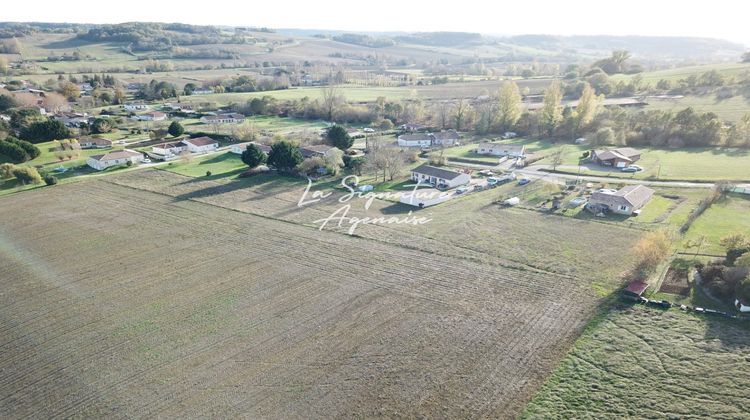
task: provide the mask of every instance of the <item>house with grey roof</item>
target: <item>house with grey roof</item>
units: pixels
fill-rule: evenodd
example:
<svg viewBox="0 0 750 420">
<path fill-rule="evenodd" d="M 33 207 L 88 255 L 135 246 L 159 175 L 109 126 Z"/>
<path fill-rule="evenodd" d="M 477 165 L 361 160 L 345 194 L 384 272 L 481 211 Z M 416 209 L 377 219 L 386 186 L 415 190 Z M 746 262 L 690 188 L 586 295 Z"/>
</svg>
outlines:
<svg viewBox="0 0 750 420">
<path fill-rule="evenodd" d="M 489 155 L 503 157 L 523 158 L 525 154 L 525 145 L 519 144 L 508 144 L 498 143 L 484 142 L 477 145 L 476 153 L 482 155 Z"/>
<path fill-rule="evenodd" d="M 596 163 L 606 166 L 621 168 L 629 166 L 639 160 L 641 156 L 641 152 L 633 148 L 626 147 L 608 150 L 593 150 L 590 155 L 591 160 Z"/>
<path fill-rule="evenodd" d="M 470 183 L 471 179 L 469 174 L 432 166 L 424 164 L 416 168 L 411 171 L 411 177 L 412 181 L 422 184 L 427 184 L 446 189 L 453 188 Z"/>
<path fill-rule="evenodd" d="M 591 211 L 597 214 L 610 212 L 629 216 L 638 211 L 649 202 L 654 193 L 654 190 L 643 185 L 629 185 L 619 190 L 613 192 L 605 190 L 601 190 L 593 193 L 590 198 L 586 208 Z"/>
</svg>

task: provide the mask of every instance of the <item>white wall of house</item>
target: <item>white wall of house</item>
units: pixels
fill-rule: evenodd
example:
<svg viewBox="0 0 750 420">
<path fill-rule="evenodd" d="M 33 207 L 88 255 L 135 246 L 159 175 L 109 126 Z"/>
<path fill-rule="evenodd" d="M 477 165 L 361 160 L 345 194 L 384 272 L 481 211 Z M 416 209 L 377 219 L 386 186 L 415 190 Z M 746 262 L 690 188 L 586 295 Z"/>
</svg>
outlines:
<svg viewBox="0 0 750 420">
<path fill-rule="evenodd" d="M 187 150 L 192 153 L 205 153 L 214 151 L 218 149 L 218 143 L 215 143 L 203 146 L 196 146 L 192 144 L 188 143 L 186 143 L 187 146 Z"/>
<path fill-rule="evenodd" d="M 398 141 L 398 145 L 402 147 L 421 147 L 425 148 L 431 146 L 431 140 L 427 139 L 423 140 L 406 140 L 399 138 Z"/>
<path fill-rule="evenodd" d="M 449 189 L 450 188 L 454 188 L 460 186 L 465 185 L 470 183 L 471 179 L 470 175 L 463 173 L 451 180 L 446 179 L 438 177 L 429 176 L 415 172 L 412 172 L 412 180 L 418 183 L 425 184 L 430 184 L 436 186 L 443 184 L 447 185 Z"/>
<path fill-rule="evenodd" d="M 140 163 L 144 158 L 140 155 L 127 158 L 123 158 L 107 160 L 97 160 L 90 157 L 87 161 L 87 165 L 97 170 L 103 170 L 115 166 L 126 164 L 129 160 L 135 164 Z"/>
<path fill-rule="evenodd" d="M 152 152 L 156 154 L 163 155 L 167 157 L 180 154 L 183 151 L 187 150 L 187 146 L 179 147 L 164 147 L 152 146 Z"/>
</svg>

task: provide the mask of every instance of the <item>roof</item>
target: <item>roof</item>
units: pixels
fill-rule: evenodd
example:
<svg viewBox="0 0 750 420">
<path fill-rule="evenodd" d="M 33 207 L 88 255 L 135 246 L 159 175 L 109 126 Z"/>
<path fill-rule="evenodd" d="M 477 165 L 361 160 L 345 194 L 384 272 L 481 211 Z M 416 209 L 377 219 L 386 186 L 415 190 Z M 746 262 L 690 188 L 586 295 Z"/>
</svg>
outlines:
<svg viewBox="0 0 750 420">
<path fill-rule="evenodd" d="M 624 290 L 625 292 L 637 295 L 638 296 L 642 295 L 646 290 L 649 286 L 648 284 L 641 281 L 632 281 Z"/>
<path fill-rule="evenodd" d="M 243 148 L 243 149 L 252 144 L 253 144 L 259 148 L 259 149 L 265 153 L 269 153 L 271 150 L 271 146 L 256 142 L 246 142 L 242 143 L 239 143 L 232 146 L 234 147 L 238 147 Z"/>
<path fill-rule="evenodd" d="M 625 204 L 635 208 L 639 208 L 649 201 L 654 192 L 654 190 L 642 185 L 629 185 L 613 193 L 601 192 L 596 192 L 592 194 L 590 201 L 592 203 L 610 203 Z"/>
<path fill-rule="evenodd" d="M 462 174 L 462 173 L 446 169 L 444 169 L 424 164 L 412 170 L 412 173 L 416 173 L 447 180 L 452 180 L 456 178 Z"/>
<path fill-rule="evenodd" d="M 184 145 L 179 142 L 169 142 L 167 143 L 158 144 L 151 147 L 154 148 L 167 149 L 170 148 L 177 148 L 184 147 Z"/>
<path fill-rule="evenodd" d="M 633 148 L 628 147 L 619 148 L 610 150 L 595 150 L 594 153 L 599 160 L 609 160 L 618 158 L 623 160 L 632 161 L 632 158 L 640 155 L 639 151 Z"/>
<path fill-rule="evenodd" d="M 431 141 L 433 137 L 428 133 L 422 133 L 420 134 L 408 134 L 402 135 L 398 137 L 399 140 L 410 141 Z"/>
<path fill-rule="evenodd" d="M 103 138 L 97 137 L 95 138 L 91 138 L 81 139 L 80 138 L 79 143 L 93 144 L 100 145 L 111 145 L 113 141 Z"/>
<path fill-rule="evenodd" d="M 478 148 L 485 148 L 493 150 L 500 150 L 506 153 L 515 153 L 513 154 L 523 153 L 525 149 L 525 145 L 520 144 L 507 144 L 499 143 L 483 142 L 478 145 Z"/>
<path fill-rule="evenodd" d="M 318 145 L 315 145 L 300 147 L 300 152 L 302 153 L 303 157 L 307 158 L 318 155 L 323 155 L 327 154 L 331 150 L 335 148 L 335 147 L 329 145 L 322 144 Z"/>
<path fill-rule="evenodd" d="M 432 133 L 432 136 L 436 139 L 441 140 L 452 139 L 456 139 L 454 140 L 460 139 L 460 136 L 456 131 L 452 130 L 447 130 L 449 131 L 444 131 L 440 132 Z"/>
<path fill-rule="evenodd" d="M 190 138 L 182 140 L 185 143 L 189 143 L 197 147 L 205 146 L 213 144 L 218 144 L 219 142 L 218 141 L 206 136 L 202 136 L 204 137 Z"/>
<path fill-rule="evenodd" d="M 100 155 L 95 155 L 89 158 L 99 161 L 103 161 L 134 157 L 142 156 L 142 153 L 129 150 L 122 150 L 118 151 L 115 151 Z"/>
</svg>

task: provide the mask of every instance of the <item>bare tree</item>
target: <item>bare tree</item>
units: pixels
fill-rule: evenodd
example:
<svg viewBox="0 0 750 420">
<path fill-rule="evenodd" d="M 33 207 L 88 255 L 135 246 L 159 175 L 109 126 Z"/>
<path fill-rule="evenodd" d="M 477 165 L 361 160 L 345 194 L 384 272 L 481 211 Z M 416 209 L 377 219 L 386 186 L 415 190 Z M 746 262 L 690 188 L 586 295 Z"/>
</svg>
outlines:
<svg viewBox="0 0 750 420">
<path fill-rule="evenodd" d="M 334 122 L 334 117 L 339 104 L 342 100 L 341 94 L 341 90 L 338 85 L 331 84 L 322 89 L 322 105 L 325 112 L 327 116 L 328 121 Z"/>
</svg>

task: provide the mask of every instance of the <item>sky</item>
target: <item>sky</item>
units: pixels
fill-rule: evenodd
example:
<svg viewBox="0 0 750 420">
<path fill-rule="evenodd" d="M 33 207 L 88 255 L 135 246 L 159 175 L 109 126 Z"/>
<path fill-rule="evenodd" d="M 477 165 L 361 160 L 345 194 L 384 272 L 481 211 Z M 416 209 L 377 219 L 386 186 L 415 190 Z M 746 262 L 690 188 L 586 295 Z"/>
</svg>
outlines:
<svg viewBox="0 0 750 420">
<path fill-rule="evenodd" d="M 6 7 L 19 0 L 6 0 L 0 20 L 5 21 L 67 22 L 76 23 L 118 23 L 131 21 L 176 22 L 195 24 L 359 31 L 363 32 L 386 31 L 464 31 L 506 35 L 524 34 L 587 35 L 645 35 L 710 37 L 729 40 L 750 46 L 750 31 L 746 23 L 750 8 L 750 0 L 679 1 L 669 0 L 536 0 L 492 1 L 464 0 L 452 2 L 395 0 L 358 1 L 328 0 L 239 1 L 227 0 L 213 2 L 154 0 L 130 0 L 121 3 L 98 0 L 36 0 L 33 7 Z"/>
</svg>

